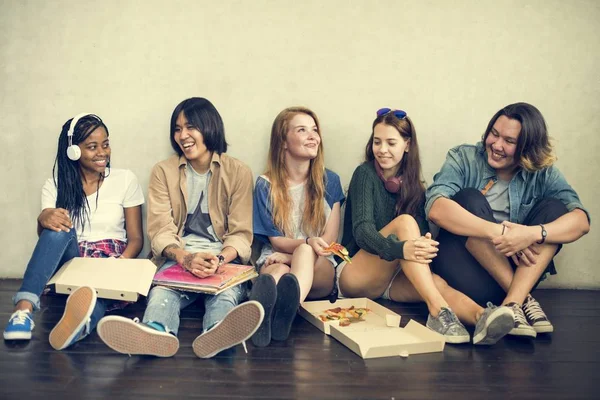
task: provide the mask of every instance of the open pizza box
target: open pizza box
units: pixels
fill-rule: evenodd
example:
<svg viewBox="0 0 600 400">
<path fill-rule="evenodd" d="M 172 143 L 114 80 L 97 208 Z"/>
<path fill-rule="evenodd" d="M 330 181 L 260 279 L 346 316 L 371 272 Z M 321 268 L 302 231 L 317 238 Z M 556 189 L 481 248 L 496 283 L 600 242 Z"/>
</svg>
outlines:
<svg viewBox="0 0 600 400">
<path fill-rule="evenodd" d="M 299 310 L 299 314 L 326 334 L 332 336 L 358 355 L 365 359 L 382 357 L 401 356 L 405 357 L 409 355 L 443 351 L 445 343 L 444 337 L 411 319 L 404 328 L 399 328 L 401 316 L 373 301 L 366 298 L 355 298 L 353 299 L 340 299 L 333 304 L 328 301 L 321 301 L 303 302 Z M 318 316 L 325 314 L 325 310 L 338 307 L 345 308 L 351 307 L 371 309 L 362 318 L 363 320 L 354 321 L 348 326 L 339 326 L 338 320 L 323 322 Z"/>
<path fill-rule="evenodd" d="M 80 286 L 89 286 L 95 288 L 99 298 L 136 302 L 140 295 L 147 296 L 157 267 L 149 259 L 86 258 L 76 257 L 64 264 L 48 283 L 48 286 L 54 289 L 56 293 L 69 294 Z"/>
</svg>

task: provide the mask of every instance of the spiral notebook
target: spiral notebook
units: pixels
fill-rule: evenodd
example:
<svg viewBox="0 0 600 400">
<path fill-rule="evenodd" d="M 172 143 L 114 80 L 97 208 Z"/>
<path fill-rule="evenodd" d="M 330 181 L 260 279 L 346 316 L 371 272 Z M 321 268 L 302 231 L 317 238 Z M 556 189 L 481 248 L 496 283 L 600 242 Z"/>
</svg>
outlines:
<svg viewBox="0 0 600 400">
<path fill-rule="evenodd" d="M 234 264 L 225 264 L 220 266 L 215 274 L 209 277 L 203 278 L 197 277 L 177 264 L 174 265 L 155 274 L 153 281 L 154 284 L 180 290 L 187 291 L 211 294 L 218 294 L 227 289 L 233 287 L 251 279 L 258 275 L 254 267 L 250 266 Z"/>
</svg>

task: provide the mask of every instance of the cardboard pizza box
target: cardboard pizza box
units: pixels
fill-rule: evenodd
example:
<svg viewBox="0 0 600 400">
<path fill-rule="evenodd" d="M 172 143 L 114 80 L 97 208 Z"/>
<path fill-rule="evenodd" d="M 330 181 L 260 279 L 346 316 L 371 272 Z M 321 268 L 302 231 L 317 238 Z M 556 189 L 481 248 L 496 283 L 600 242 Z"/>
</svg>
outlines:
<svg viewBox="0 0 600 400">
<path fill-rule="evenodd" d="M 353 299 L 340 299 L 333 304 L 328 301 L 318 301 L 304 302 L 299 309 L 299 314 L 312 324 L 325 333 L 332 336 L 358 355 L 365 359 L 382 357 L 401 356 L 405 357 L 409 355 L 443 351 L 445 343 L 444 337 L 411 319 L 403 329 L 399 327 L 402 316 L 367 298 L 355 298 Z M 353 322 L 348 326 L 339 326 L 339 321 L 331 321 L 323 322 L 319 317 L 325 310 L 337 307 L 346 308 L 352 307 L 359 308 L 367 308 L 371 310 L 363 317 L 364 321 Z"/>
<path fill-rule="evenodd" d="M 64 264 L 48 283 L 48 286 L 54 289 L 56 293 L 69 294 L 80 286 L 89 286 L 95 288 L 98 297 L 102 298 L 135 302 L 140 295 L 147 296 L 157 267 L 149 259 L 86 258 L 76 257 Z"/>
</svg>

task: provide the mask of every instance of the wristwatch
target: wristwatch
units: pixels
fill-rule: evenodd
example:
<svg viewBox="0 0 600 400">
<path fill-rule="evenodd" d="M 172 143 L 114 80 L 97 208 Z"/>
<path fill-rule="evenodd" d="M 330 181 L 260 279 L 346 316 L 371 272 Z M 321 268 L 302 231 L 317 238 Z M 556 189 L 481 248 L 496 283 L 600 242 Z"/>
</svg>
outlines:
<svg viewBox="0 0 600 400">
<path fill-rule="evenodd" d="M 545 241 L 547 236 L 547 232 L 543 224 L 539 224 L 541 228 L 541 236 L 542 236 L 541 240 L 537 242 L 539 244 L 543 244 Z"/>
</svg>

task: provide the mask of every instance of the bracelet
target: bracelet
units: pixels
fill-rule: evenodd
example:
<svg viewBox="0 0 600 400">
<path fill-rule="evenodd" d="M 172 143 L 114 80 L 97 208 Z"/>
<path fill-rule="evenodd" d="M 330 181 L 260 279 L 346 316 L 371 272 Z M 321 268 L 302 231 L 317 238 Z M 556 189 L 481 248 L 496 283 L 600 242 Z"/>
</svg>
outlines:
<svg viewBox="0 0 600 400">
<path fill-rule="evenodd" d="M 309 244 L 308 241 L 310 237 L 308 237 L 305 239 L 305 243 L 308 245 Z"/>
<path fill-rule="evenodd" d="M 502 229 L 503 227 L 501 235 L 503 235 L 505 231 L 505 225 L 502 225 Z"/>
</svg>

